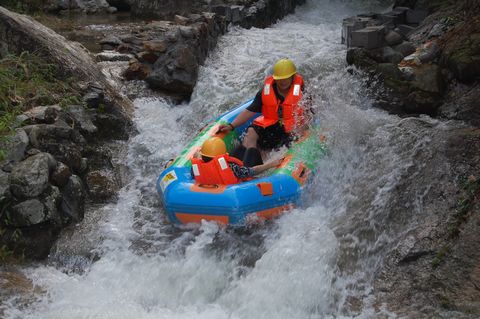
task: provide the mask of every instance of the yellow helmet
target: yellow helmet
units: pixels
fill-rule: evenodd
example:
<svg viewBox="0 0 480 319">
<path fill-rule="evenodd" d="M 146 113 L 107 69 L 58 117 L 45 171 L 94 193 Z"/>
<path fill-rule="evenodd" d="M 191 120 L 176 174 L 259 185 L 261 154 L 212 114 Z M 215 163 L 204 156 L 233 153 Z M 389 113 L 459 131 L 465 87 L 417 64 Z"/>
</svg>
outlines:
<svg viewBox="0 0 480 319">
<path fill-rule="evenodd" d="M 210 157 L 212 158 L 219 155 L 224 154 L 227 152 L 226 146 L 224 141 L 221 138 L 217 137 L 211 137 L 204 142 L 202 146 L 200 154 L 203 156 Z"/>
<path fill-rule="evenodd" d="M 296 73 L 296 68 L 294 62 L 289 59 L 279 59 L 275 64 L 273 68 L 273 77 L 275 80 L 279 80 L 288 78 L 292 76 Z"/>
</svg>

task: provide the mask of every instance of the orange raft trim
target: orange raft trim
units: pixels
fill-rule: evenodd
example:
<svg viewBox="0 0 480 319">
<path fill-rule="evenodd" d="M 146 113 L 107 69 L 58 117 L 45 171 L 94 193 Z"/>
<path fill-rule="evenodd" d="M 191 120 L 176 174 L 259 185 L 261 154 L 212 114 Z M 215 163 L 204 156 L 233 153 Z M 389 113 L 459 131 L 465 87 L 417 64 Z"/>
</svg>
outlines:
<svg viewBox="0 0 480 319">
<path fill-rule="evenodd" d="M 227 225 L 229 221 L 229 217 L 228 216 L 216 215 L 194 214 L 184 213 L 175 213 L 176 218 L 181 221 L 182 224 L 187 224 L 191 223 L 200 224 L 202 220 L 211 221 L 213 221 L 223 225 Z"/>
<path fill-rule="evenodd" d="M 203 220 L 216 222 L 221 225 L 228 225 L 229 221 L 229 217 L 224 215 L 212 215 L 200 214 L 180 213 L 178 212 L 174 214 L 178 220 L 183 224 L 188 224 L 192 223 L 196 224 L 200 224 Z M 250 214 L 248 215 L 253 215 L 256 217 L 255 219 L 247 218 L 247 224 L 269 220 L 274 218 L 292 209 L 293 205 L 291 204 L 282 206 L 268 209 Z"/>
<path fill-rule="evenodd" d="M 272 182 L 262 182 L 256 184 L 260 191 L 263 196 L 270 196 L 274 194 Z"/>
<path fill-rule="evenodd" d="M 297 163 L 297 164 L 292 173 L 292 177 L 301 185 L 303 186 L 306 182 L 310 173 L 310 170 L 302 163 Z"/>
<path fill-rule="evenodd" d="M 269 209 L 258 212 L 256 212 L 257 218 L 260 220 L 267 220 L 272 219 L 276 217 L 293 208 L 293 204 L 290 204 L 286 205 Z"/>
<path fill-rule="evenodd" d="M 191 184 L 190 191 L 195 192 L 204 193 L 219 194 L 223 193 L 226 189 L 228 185 L 219 184 L 207 185 L 203 185 L 196 183 L 192 185 Z"/>
</svg>

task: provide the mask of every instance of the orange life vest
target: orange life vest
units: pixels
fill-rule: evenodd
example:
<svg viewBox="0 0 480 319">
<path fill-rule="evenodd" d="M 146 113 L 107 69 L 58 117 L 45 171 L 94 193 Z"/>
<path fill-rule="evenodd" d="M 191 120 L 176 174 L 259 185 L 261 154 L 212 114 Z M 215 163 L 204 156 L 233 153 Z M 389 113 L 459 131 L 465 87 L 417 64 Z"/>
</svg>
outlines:
<svg viewBox="0 0 480 319">
<path fill-rule="evenodd" d="M 235 163 L 243 167 L 243 162 L 238 159 L 234 157 L 230 157 L 227 153 L 222 155 L 218 155 L 208 162 L 204 162 L 204 161 L 198 158 L 192 158 L 192 169 L 194 177 L 196 182 L 200 184 L 209 185 L 221 184 L 226 185 L 239 183 L 241 180 L 237 178 L 230 167 L 228 163 L 231 162 Z"/>
<path fill-rule="evenodd" d="M 303 108 L 298 105 L 298 103 L 302 97 L 302 87 L 304 83 L 303 79 L 300 75 L 296 74 L 290 87 L 290 89 L 282 104 L 276 96 L 272 86 L 274 82 L 273 75 L 266 78 L 264 87 L 262 91 L 262 115 L 255 119 L 254 124 L 258 125 L 265 128 L 275 124 L 280 120 L 278 114 L 278 108 L 282 106 L 283 124 L 285 132 L 289 133 L 298 125 L 302 123 L 303 115 Z"/>
</svg>

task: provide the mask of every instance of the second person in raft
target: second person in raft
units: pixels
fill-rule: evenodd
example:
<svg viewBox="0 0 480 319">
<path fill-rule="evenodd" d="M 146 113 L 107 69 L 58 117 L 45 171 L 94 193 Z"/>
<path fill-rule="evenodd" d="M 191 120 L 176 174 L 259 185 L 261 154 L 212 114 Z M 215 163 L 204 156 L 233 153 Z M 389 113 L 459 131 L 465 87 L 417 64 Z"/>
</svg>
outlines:
<svg viewBox="0 0 480 319">
<path fill-rule="evenodd" d="M 203 185 L 212 185 L 221 184 L 226 185 L 235 184 L 252 177 L 266 170 L 274 167 L 280 165 L 282 159 L 274 160 L 267 163 L 250 167 L 244 166 L 242 161 L 232 156 L 228 155 L 226 146 L 223 140 L 218 137 L 211 137 L 204 142 L 200 152 L 201 158 L 192 158 L 192 173 L 196 182 Z"/>
<path fill-rule="evenodd" d="M 305 124 L 304 108 L 298 104 L 302 98 L 302 93 L 304 82 L 302 77 L 297 72 L 295 64 L 289 59 L 281 59 L 274 64 L 273 71 L 273 75 L 266 77 L 263 88 L 257 93 L 251 105 L 243 111 L 230 123 L 219 127 L 219 131 L 224 132 L 228 132 L 242 125 L 256 114 L 261 113 L 262 115 L 256 118 L 253 123 L 248 129 L 242 143 L 243 152 L 251 148 L 258 148 L 266 150 L 274 149 L 284 145 L 288 146 L 294 137 L 294 130 L 298 128 L 302 128 Z M 241 156 L 242 150 L 236 150 L 236 154 L 240 158 L 245 158 Z"/>
</svg>

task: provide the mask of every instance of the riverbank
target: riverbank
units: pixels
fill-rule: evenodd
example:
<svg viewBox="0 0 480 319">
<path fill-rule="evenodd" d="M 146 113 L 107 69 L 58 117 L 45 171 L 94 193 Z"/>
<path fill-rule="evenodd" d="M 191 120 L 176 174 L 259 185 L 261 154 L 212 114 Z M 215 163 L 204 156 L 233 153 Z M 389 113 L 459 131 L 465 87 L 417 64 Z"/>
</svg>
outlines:
<svg viewBox="0 0 480 319">
<path fill-rule="evenodd" d="M 435 176 L 436 182 L 425 179 L 424 183 L 443 190 L 430 192 L 422 195 L 423 209 L 415 218 L 418 222 L 399 239 L 396 248 L 388 254 L 375 279 L 376 299 L 379 304 L 386 303 L 389 309 L 400 315 L 418 318 L 441 313 L 441 309 L 452 312 L 452 318 L 471 318 L 480 313 L 480 293 L 478 289 L 480 282 L 480 247 L 478 243 L 479 225 L 480 189 L 479 184 L 480 154 L 480 5 L 474 1 L 447 2 L 405 1 L 396 1 L 393 12 L 357 16 L 344 23 L 344 30 L 357 37 L 366 32 L 357 27 L 359 31 L 345 30 L 355 24 L 372 23 L 379 26 L 381 38 L 371 40 L 362 47 L 351 47 L 347 54 L 347 63 L 356 67 L 350 72 L 363 72 L 370 82 L 370 95 L 375 101 L 377 107 L 406 118 L 425 114 L 442 121 L 460 121 L 466 125 L 464 129 L 441 133 L 447 144 L 433 153 L 426 168 L 425 176 Z M 408 186 L 398 188 L 402 197 L 414 196 Z M 401 216 L 403 209 L 395 209 L 395 214 Z M 453 173 L 450 178 L 445 178 L 447 170 Z"/>
<path fill-rule="evenodd" d="M 347 63 L 365 71 L 372 79 L 372 96 L 376 101 L 377 106 L 395 114 L 406 115 L 426 114 L 436 118 L 460 120 L 476 126 L 480 124 L 477 104 L 479 89 L 480 70 L 478 60 L 480 56 L 479 27 L 480 6 L 476 2 L 462 1 L 453 5 L 448 2 L 428 3 L 421 1 L 397 1 L 392 12 L 383 14 L 359 16 L 355 18 L 360 22 L 344 22 L 344 28 L 358 39 L 368 29 L 358 30 L 364 25 L 378 25 L 380 29 L 370 34 L 370 42 L 355 47 L 353 42 L 347 54 Z M 373 41 L 373 36 L 378 36 L 378 40 Z"/>
</svg>

